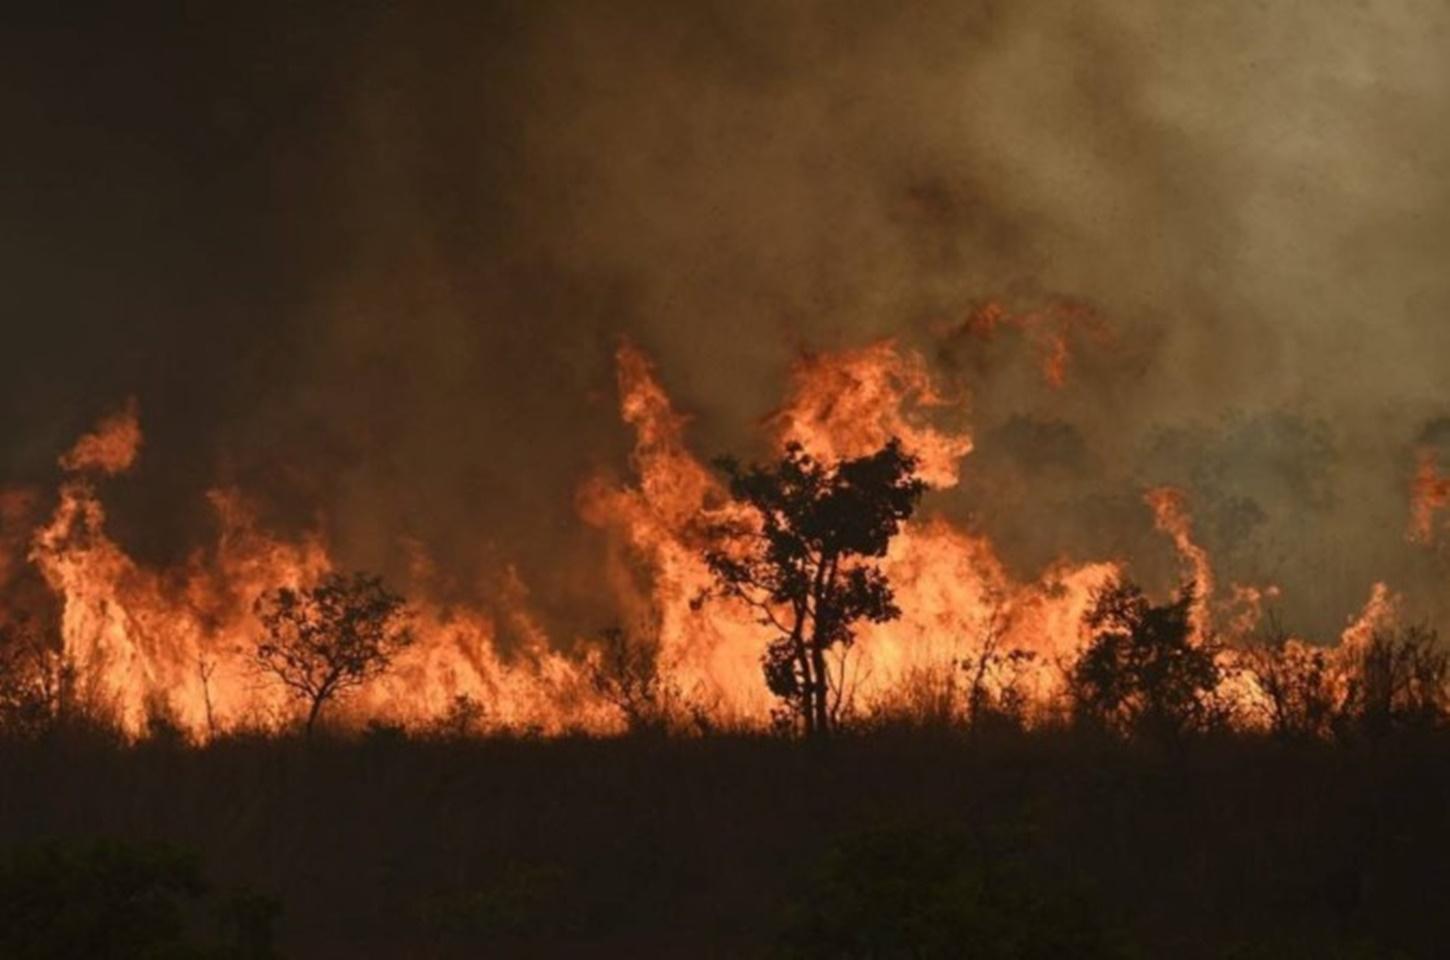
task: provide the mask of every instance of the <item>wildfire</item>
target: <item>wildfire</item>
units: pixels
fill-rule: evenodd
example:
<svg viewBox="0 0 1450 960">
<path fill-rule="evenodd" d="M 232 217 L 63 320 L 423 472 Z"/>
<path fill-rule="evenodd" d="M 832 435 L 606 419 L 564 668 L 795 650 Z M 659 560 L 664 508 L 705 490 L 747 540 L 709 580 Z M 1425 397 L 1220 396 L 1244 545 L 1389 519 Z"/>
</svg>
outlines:
<svg viewBox="0 0 1450 960">
<path fill-rule="evenodd" d="M 261 529 L 246 497 L 232 489 L 208 494 L 216 520 L 216 540 L 172 570 L 147 569 L 108 535 L 100 485 L 134 467 L 143 444 L 138 405 L 133 401 L 101 422 L 58 460 L 64 476 L 51 517 L 29 529 L 38 499 L 24 490 L 0 494 L 1 587 L 28 561 L 55 595 L 63 654 L 77 669 L 82 697 L 136 735 L 161 716 L 199 740 L 238 726 L 276 727 L 291 714 L 284 693 L 258 673 L 248 655 L 259 634 L 253 605 L 266 590 L 313 585 L 337 566 L 319 530 L 282 538 Z M 644 353 L 626 343 L 616 354 L 620 415 L 635 430 L 631 481 L 601 474 L 585 480 L 576 496 L 579 516 L 605 535 L 602 573 L 630 630 L 642 635 L 655 655 L 669 709 L 723 724 L 763 725 L 773 704 L 761 676 L 760 626 L 740 604 L 705 598 L 712 581 L 703 550 L 723 520 L 742 518 L 719 481 L 687 447 L 688 418 L 675 409 Z M 926 676 L 955 678 L 973 670 L 992 696 L 1018 695 L 1039 710 L 1049 710 L 1062 689 L 1064 670 L 1083 648 L 1082 620 L 1098 589 L 1122 572 L 1118 562 L 1061 559 L 1029 583 L 1013 580 L 989 539 L 929 512 L 905 526 L 882 562 L 903 615 L 893 622 L 866 625 L 837 666 L 843 696 L 861 713 L 889 709 Z M 489 610 L 438 601 L 438 574 L 422 544 L 406 542 L 416 643 L 345 705 L 355 719 L 377 717 L 422 727 L 465 705 L 482 728 L 617 731 L 624 720 L 589 679 L 590 657 L 572 655 L 543 629 L 518 570 L 505 569 Z M 921 356 L 887 340 L 854 350 L 803 358 L 795 366 L 785 404 L 764 423 L 778 450 L 797 442 L 822 459 L 863 455 L 895 436 L 920 460 L 921 477 L 937 489 L 952 487 L 973 447 L 969 433 L 939 427 L 933 415 L 963 407 L 962 398 L 941 392 Z M 1195 541 L 1187 497 L 1179 490 L 1155 487 L 1144 495 L 1158 529 L 1170 537 L 1198 591 L 1192 626 L 1200 641 L 1214 636 L 1215 620 L 1230 642 L 1250 634 L 1277 587 L 1236 585 L 1220 604 L 1209 553 Z M 1363 612 L 1345 630 L 1341 646 L 1352 649 L 1395 618 L 1396 599 L 1385 585 L 1377 584 Z M 1007 322 L 1034 329 L 1046 323 L 1065 349 L 1066 324 L 1081 322 L 1079 313 L 1043 314 L 1053 320 L 1012 318 L 999 308 L 983 308 L 974 322 L 984 332 Z M 1432 462 L 1423 459 L 1416 487 L 1416 531 L 1450 497 Z M 1227 689 L 1250 708 L 1262 700 L 1262 693 L 1236 674 Z M 1044 374 L 1058 384 L 1065 353 L 1052 346 Z M 995 653 L 1013 652 L 1010 670 L 987 670 Z M 518 640 L 506 652 L 498 640 L 501 627 Z M 1227 668 L 1237 664 L 1232 648 L 1223 653 Z"/>
<path fill-rule="evenodd" d="M 638 433 L 634 461 L 641 478 L 637 488 L 613 486 L 596 479 L 581 498 L 585 518 L 613 534 L 615 571 L 647 570 L 642 585 L 619 571 L 611 580 L 627 588 L 621 602 L 658 625 L 662 655 L 685 689 L 730 716 L 761 718 L 768 704 L 759 673 L 760 631 L 746 611 L 726 603 L 694 604 L 711 582 L 699 548 L 699 517 L 722 509 L 723 493 L 683 445 L 682 421 L 665 398 L 638 352 L 626 344 L 619 352 L 621 408 Z M 978 651 L 989 629 L 1002 631 L 1001 645 L 1037 654 L 1026 684 L 1043 697 L 1056 690 L 1058 660 L 1075 652 L 1080 643 L 1079 624 L 1093 591 L 1116 572 L 1114 564 L 1057 565 L 1035 584 L 1011 583 L 990 542 L 935 517 L 909 524 L 893 542 L 882 567 L 895 587 L 901 619 L 865 627 L 840 667 L 857 705 L 865 710 L 885 702 L 921 673 L 960 665 Z M 886 340 L 859 350 L 801 360 L 786 405 L 766 421 L 779 448 L 796 441 L 823 458 L 858 456 L 897 436 L 922 459 L 922 477 L 939 489 L 957 483 L 960 459 L 973 449 L 970 436 L 931 427 L 926 414 L 948 402 L 934 387 L 921 358 Z"/>
<path fill-rule="evenodd" d="M 322 536 L 313 532 L 288 541 L 261 531 L 244 497 L 234 490 L 213 490 L 208 496 L 219 527 L 214 547 L 193 554 L 179 570 L 157 571 L 141 568 L 105 531 L 106 514 L 91 474 L 113 475 L 133 466 L 142 435 L 133 407 L 106 419 L 60 460 L 69 472 L 53 516 L 33 534 L 29 556 L 59 600 L 62 652 L 81 677 L 81 697 L 93 708 L 103 710 L 131 735 L 140 733 L 159 716 L 200 739 L 237 725 L 273 727 L 288 715 L 283 692 L 263 682 L 246 655 L 260 629 L 252 613 L 255 600 L 269 589 L 312 585 L 335 566 Z M 514 575 L 505 592 L 505 617 L 526 642 L 510 657 L 501 656 L 495 644 L 495 620 L 477 611 L 450 608 L 422 596 L 415 603 L 419 641 L 381 678 L 348 705 L 354 712 L 420 725 L 438 717 L 461 697 L 481 705 L 494 726 L 557 732 L 575 726 L 607 728 L 611 720 L 606 705 L 588 702 L 576 665 L 554 651 L 527 611 L 527 592 Z"/>
</svg>

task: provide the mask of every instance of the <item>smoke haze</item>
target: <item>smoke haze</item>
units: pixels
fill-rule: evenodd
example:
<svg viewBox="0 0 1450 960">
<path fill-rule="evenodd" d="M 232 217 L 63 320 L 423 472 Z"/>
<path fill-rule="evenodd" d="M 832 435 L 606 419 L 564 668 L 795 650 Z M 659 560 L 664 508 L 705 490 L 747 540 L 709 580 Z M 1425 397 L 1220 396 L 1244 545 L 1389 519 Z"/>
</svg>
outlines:
<svg viewBox="0 0 1450 960">
<path fill-rule="evenodd" d="M 1332 636 L 1380 578 L 1435 615 L 1447 573 L 1441 554 L 1405 538 L 1416 447 L 1450 447 L 1450 125 L 1450 9 L 1436 0 L 1064 4 L 1030 2 L 589 4 L 289 5 L 17 15 L 4 31 L 1 99 L 7 130 L 0 213 L 6 342 L 0 354 L 1 465 L 16 484 L 52 484 L 57 456 L 98 417 L 136 397 L 148 439 L 135 473 L 108 485 L 118 539 L 145 556 L 180 557 L 203 535 L 206 487 L 234 483 L 267 504 L 267 522 L 284 529 L 320 521 L 347 562 L 402 575 L 408 541 L 422 543 L 464 592 L 489 592 L 510 563 L 564 637 L 610 617 L 597 536 L 577 519 L 574 492 L 593 471 L 627 472 L 630 437 L 617 415 L 612 356 L 622 336 L 652 355 L 701 452 L 763 453 L 760 423 L 780 401 L 796 358 L 891 337 L 924 355 L 955 403 L 940 415 L 973 433 L 962 484 L 929 504 L 993 536 L 1009 565 L 1027 576 L 1058 557 L 1124 559 L 1160 586 L 1178 563 L 1141 499 L 1146 486 L 1181 485 L 1222 582 L 1277 582 L 1291 624 Z M 1020 313 L 1076 303 L 1094 322 L 1063 328 L 1070 355 L 1060 390 L 1044 380 L 1032 332 L 1007 325 L 984 337 L 968 321 L 990 299 Z"/>
</svg>

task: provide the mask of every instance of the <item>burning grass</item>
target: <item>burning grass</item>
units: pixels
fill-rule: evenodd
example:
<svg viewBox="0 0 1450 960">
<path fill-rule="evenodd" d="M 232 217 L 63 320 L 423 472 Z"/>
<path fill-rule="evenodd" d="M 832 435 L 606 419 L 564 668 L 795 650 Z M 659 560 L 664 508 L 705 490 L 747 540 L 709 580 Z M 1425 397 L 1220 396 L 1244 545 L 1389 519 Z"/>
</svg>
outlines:
<svg viewBox="0 0 1450 960">
<path fill-rule="evenodd" d="M 256 605 L 267 595 L 310 589 L 343 571 L 321 529 L 281 536 L 263 528 L 244 493 L 222 488 L 209 493 L 218 535 L 178 566 L 158 569 L 139 562 L 109 532 L 103 491 L 137 463 L 143 444 L 139 405 L 132 400 L 60 455 L 61 482 L 48 518 L 38 491 L 10 491 L 0 501 L 0 583 L 5 637 L 42 640 L 69 672 L 72 691 L 90 710 L 107 713 L 130 736 L 141 736 L 157 713 L 194 740 L 237 729 L 283 729 L 299 714 L 284 685 L 256 670 L 256 647 L 265 640 Z M 662 704 L 654 720 L 679 728 L 766 727 L 775 704 L 760 669 L 765 641 L 757 609 L 725 597 L 702 603 L 714 580 L 709 558 L 729 554 L 718 533 L 750 523 L 722 481 L 687 447 L 688 418 L 676 411 L 643 353 L 625 343 L 617 356 L 620 412 L 636 433 L 632 480 L 586 477 L 576 497 L 579 517 L 604 536 L 601 577 L 613 594 L 620 620 L 648 646 Z M 974 685 L 1014 701 L 1031 721 L 1060 713 L 1073 663 L 1087 646 L 1082 622 L 1096 595 L 1127 571 L 1127 561 L 1058 559 L 1029 582 L 1010 576 L 989 539 L 932 511 L 928 503 L 893 536 L 878 566 L 900 615 L 862 624 L 828 668 L 838 679 L 841 712 L 862 717 L 892 711 L 926 675 L 950 677 L 964 664 L 1002 657 L 1013 669 L 979 672 Z M 336 707 L 359 726 L 373 719 L 425 730 L 465 705 L 477 730 L 610 733 L 638 722 L 600 683 L 596 666 L 607 653 L 595 637 L 549 636 L 517 570 L 507 566 L 488 606 L 459 603 L 421 543 L 400 544 L 411 559 L 406 594 L 413 643 Z M 920 479 L 938 490 L 955 484 L 973 443 L 969 433 L 937 426 L 935 414 L 962 401 L 939 390 L 920 357 L 887 341 L 862 348 L 806 358 L 799 363 L 785 404 L 763 424 L 779 450 L 798 448 L 825 464 L 869 456 L 895 439 L 912 458 Z M 1195 539 L 1188 494 L 1159 486 L 1144 493 L 1157 528 L 1171 541 L 1198 593 L 1191 620 L 1195 638 L 1220 650 L 1224 697 L 1232 700 L 1235 723 L 1251 726 L 1270 722 L 1269 698 L 1251 669 L 1264 605 L 1280 595 L 1274 584 L 1218 584 L 1210 555 Z M 1397 598 L 1387 585 L 1375 584 L 1363 611 L 1324 652 L 1330 662 L 1348 661 L 1374 631 L 1396 623 Z M 1416 477 L 1412 534 L 1421 538 L 1437 502 L 1429 466 Z"/>
</svg>

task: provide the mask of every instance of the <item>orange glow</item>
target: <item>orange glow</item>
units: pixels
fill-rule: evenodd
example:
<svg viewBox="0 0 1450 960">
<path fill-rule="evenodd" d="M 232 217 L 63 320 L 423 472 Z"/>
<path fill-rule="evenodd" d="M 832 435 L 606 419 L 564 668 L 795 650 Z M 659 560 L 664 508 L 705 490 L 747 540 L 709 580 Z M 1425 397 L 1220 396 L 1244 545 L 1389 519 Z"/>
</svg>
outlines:
<svg viewBox="0 0 1450 960">
<path fill-rule="evenodd" d="M 1429 450 L 1420 450 L 1417 455 L 1416 471 L 1411 484 L 1411 514 L 1409 532 L 1410 540 L 1427 545 L 1434 541 L 1436 534 L 1434 523 L 1436 513 L 1450 504 L 1450 477 L 1441 473 L 1434 453 Z"/>
<path fill-rule="evenodd" d="M 281 538 L 260 528 L 246 497 L 233 489 L 207 494 L 216 520 L 216 539 L 172 570 L 139 565 L 109 534 L 99 485 L 135 466 L 144 440 L 133 401 L 85 435 L 59 461 L 65 472 L 52 515 L 36 525 L 39 498 L 27 490 L 0 492 L 0 586 L 13 579 L 28 560 L 56 597 L 62 652 L 78 667 L 83 698 L 138 736 L 159 713 L 198 740 L 238 727 L 277 728 L 297 713 L 280 688 L 253 668 L 247 653 L 257 640 L 256 599 L 268 589 L 311 585 L 336 567 L 323 530 Z M 627 481 L 600 473 L 581 484 L 575 505 L 583 522 L 601 532 L 605 547 L 601 572 L 628 629 L 657 650 L 668 720 L 757 727 L 767 724 L 773 703 L 761 676 L 762 630 L 742 604 L 705 597 L 712 580 L 702 555 L 723 520 L 748 520 L 687 445 L 688 419 L 674 408 L 644 353 L 626 343 L 616 353 L 620 415 L 636 434 Z M 982 673 L 987 692 L 1025 697 L 1031 716 L 1046 715 L 1060 703 L 1064 676 L 1085 642 L 1081 621 L 1096 591 L 1122 571 L 1118 562 L 1060 559 L 1033 581 L 1014 580 L 990 540 L 928 509 L 905 526 L 882 562 L 903 615 L 891 623 L 866 625 L 836 668 L 850 706 L 859 717 L 902 704 L 923 677 L 964 678 L 990 642 L 998 653 L 1021 652 L 1012 674 Z M 498 598 L 489 610 L 443 601 L 440 576 L 422 543 L 399 543 L 410 568 L 409 596 L 417 641 L 381 676 L 331 711 L 351 723 L 374 717 L 422 728 L 463 702 L 476 705 L 484 729 L 613 732 L 625 719 L 589 682 L 590 644 L 546 635 L 522 575 L 507 567 L 489 592 Z M 854 350 L 802 358 L 794 367 L 785 403 L 763 424 L 778 451 L 794 441 L 825 460 L 863 455 L 896 436 L 921 459 L 921 476 L 938 490 L 957 484 L 974 444 L 967 432 L 944 429 L 933 418 L 963 402 L 938 390 L 922 357 L 887 340 Z M 1248 717 L 1264 698 L 1238 667 L 1237 647 L 1252 633 L 1277 587 L 1232 585 L 1227 598 L 1217 595 L 1210 554 L 1195 541 L 1187 496 L 1162 486 L 1144 493 L 1156 527 L 1169 537 L 1200 592 L 1192 617 L 1195 636 L 1224 643 L 1225 692 Z M 1395 619 L 1397 601 L 1386 585 L 1377 583 L 1365 608 L 1344 631 L 1341 648 L 1354 649 Z"/>
<path fill-rule="evenodd" d="M 636 429 L 637 487 L 619 486 L 597 477 L 580 493 L 582 515 L 611 535 L 611 581 L 638 621 L 657 624 L 662 660 L 681 691 L 730 718 L 762 723 L 771 704 L 760 677 L 761 634 L 745 610 L 728 602 L 692 603 L 711 583 L 701 556 L 701 519 L 730 509 L 721 488 L 684 447 L 683 422 L 664 396 L 639 351 L 625 345 L 619 356 L 622 413 Z M 1003 625 L 1003 647 L 1037 653 L 1030 686 L 1045 699 L 1060 686 L 1055 662 L 1080 646 L 1079 625 L 1093 590 L 1117 572 L 1114 564 L 1057 565 L 1035 584 L 1011 583 L 988 540 L 953 527 L 944 518 L 928 516 L 907 525 L 892 544 L 882 567 L 895 588 L 903 617 L 890 623 L 865 626 L 841 667 L 858 711 L 883 706 L 923 672 L 954 669 L 976 652 L 990 623 Z M 824 459 L 863 455 L 896 435 L 922 459 L 922 477 L 939 489 L 957 483 L 960 459 L 972 449 L 970 436 L 943 431 L 928 424 L 924 414 L 949 402 L 934 388 L 921 358 L 885 340 L 859 350 L 807 358 L 797 363 L 787 403 L 766 421 L 779 448 L 796 441 Z"/>
<path fill-rule="evenodd" d="M 1363 649 L 1377 631 L 1383 631 L 1393 626 L 1398 620 L 1401 601 L 1382 581 L 1372 585 L 1371 594 L 1359 614 L 1352 619 L 1340 636 L 1340 646 L 1346 650 Z"/>
<path fill-rule="evenodd" d="M 59 460 L 60 467 L 71 472 L 93 471 L 105 475 L 116 475 L 129 470 L 137 459 L 143 441 L 139 420 L 139 406 L 133 397 L 120 411 L 101 420 L 94 431 L 83 436 Z"/>
<path fill-rule="evenodd" d="M 1191 623 L 1195 636 L 1201 640 L 1212 635 L 1213 624 L 1210 610 L 1215 591 L 1214 576 L 1207 552 L 1193 540 L 1192 523 L 1183 491 L 1170 487 L 1155 487 L 1144 493 L 1144 500 L 1152 511 L 1156 528 L 1170 537 L 1188 569 L 1188 574 L 1195 584 L 1196 596 Z"/>
<path fill-rule="evenodd" d="M 869 454 L 895 435 L 920 460 L 919 475 L 932 487 L 941 489 L 958 483 L 960 462 L 972 449 L 972 439 L 964 433 L 950 434 L 930 426 L 921 414 L 962 402 L 939 394 L 920 355 L 899 351 L 891 340 L 884 340 L 857 350 L 801 358 L 792 369 L 792 387 L 783 407 L 768 419 L 767 424 L 780 448 L 795 441 L 825 461 Z"/>
<path fill-rule="evenodd" d="M 1106 338 L 1106 328 L 1096 314 L 1084 304 L 1066 300 L 1058 300 L 1038 309 L 1014 312 L 998 301 L 986 301 L 972 310 L 961 328 L 969 335 L 989 340 L 1001 327 L 1021 330 L 1035 345 L 1038 355 L 1038 367 L 1043 380 L 1051 389 L 1060 390 L 1065 386 L 1072 355 L 1070 340 L 1074 335 L 1082 335 L 1100 341 Z"/>
<path fill-rule="evenodd" d="M 334 567 L 323 538 L 315 532 L 287 542 L 259 530 L 244 498 L 232 490 L 208 494 L 219 528 L 213 548 L 194 554 L 179 570 L 153 571 L 139 566 L 105 532 L 105 510 L 89 476 L 73 476 L 64 483 L 54 516 L 33 535 L 30 557 L 60 600 L 62 651 L 80 670 L 83 697 L 91 707 L 108 712 L 129 734 L 140 734 L 157 711 L 199 740 L 236 725 L 270 728 L 286 720 L 292 709 L 281 692 L 253 669 L 247 655 L 259 631 L 252 607 L 262 592 L 280 586 L 307 586 Z M 507 659 L 496 650 L 494 620 L 478 611 L 449 608 L 423 597 L 413 598 L 419 641 L 395 662 L 393 670 L 343 705 L 345 713 L 420 725 L 437 718 L 461 695 L 483 706 L 492 726 L 557 733 L 575 726 L 605 730 L 615 722 L 609 709 L 586 696 L 577 666 L 552 649 L 527 610 L 527 592 L 512 574 L 502 615 L 526 642 Z M 115 420 L 109 420 L 76 449 L 109 451 L 104 458 L 70 456 L 67 463 L 110 469 L 135 457 L 112 456 Z M 135 450 L 141 434 L 128 426 L 120 432 Z"/>
</svg>

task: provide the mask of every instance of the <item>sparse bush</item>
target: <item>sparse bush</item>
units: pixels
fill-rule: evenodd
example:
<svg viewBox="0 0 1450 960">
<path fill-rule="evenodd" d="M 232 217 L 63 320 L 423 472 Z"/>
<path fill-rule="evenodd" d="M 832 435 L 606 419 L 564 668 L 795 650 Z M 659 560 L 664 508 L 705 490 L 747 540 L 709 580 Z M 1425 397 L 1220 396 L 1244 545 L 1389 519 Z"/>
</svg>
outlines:
<svg viewBox="0 0 1450 960">
<path fill-rule="evenodd" d="M 983 648 L 973 660 L 964 662 L 962 666 L 971 676 L 967 702 L 967 722 L 975 730 L 991 727 L 1023 727 L 1027 721 L 1030 697 L 1022 682 L 1037 660 L 1037 655 L 1032 651 L 1015 648 L 1008 649 L 992 646 Z"/>
<path fill-rule="evenodd" d="M 1358 733 L 1373 738 L 1399 731 L 1429 728 L 1444 722 L 1447 709 L 1447 683 L 1450 679 L 1450 654 L 1439 646 L 1436 631 L 1424 626 L 1412 626 L 1396 631 L 1376 631 L 1364 647 L 1347 651 L 1345 699 L 1337 722 L 1341 734 Z"/>
<path fill-rule="evenodd" d="M 362 731 L 361 738 L 364 744 L 377 749 L 387 749 L 405 744 L 408 740 L 408 732 L 405 726 L 397 722 L 375 718 L 368 721 Z"/>
<path fill-rule="evenodd" d="M 667 690 L 659 672 L 657 644 L 640 640 L 620 627 L 612 626 L 601 631 L 585 662 L 591 686 L 606 701 L 618 709 L 630 731 L 661 730 L 668 721 Z"/>
<path fill-rule="evenodd" d="M 153 692 L 145 698 L 145 739 L 154 744 L 172 747 L 184 746 L 189 743 L 188 734 L 177 718 L 175 711 L 167 697 L 159 692 Z"/>
<path fill-rule="evenodd" d="M 1309 646 L 1292 638 L 1272 616 L 1267 633 L 1260 644 L 1242 651 L 1242 661 L 1264 697 L 1269 729 L 1278 735 L 1294 738 L 1313 738 L 1329 736 L 1340 706 L 1341 697 L 1339 672 L 1329 652 Z"/>
<path fill-rule="evenodd" d="M 484 705 L 466 693 L 461 693 L 454 696 L 449 702 L 447 708 L 428 725 L 427 733 L 432 736 L 447 740 L 460 740 L 477 736 L 482 733 L 487 715 Z"/>
<path fill-rule="evenodd" d="M 34 737 L 54 728 L 75 708 L 77 673 L 74 666 L 55 645 L 46 642 L 26 623 L 17 623 L 0 628 L 0 734 L 25 738 Z"/>
<path fill-rule="evenodd" d="M 965 721 L 967 707 L 967 682 L 956 660 L 937 664 L 920 665 L 907 669 L 892 689 L 869 704 L 865 720 L 868 726 L 891 726 L 945 728 L 959 726 Z"/>
</svg>

